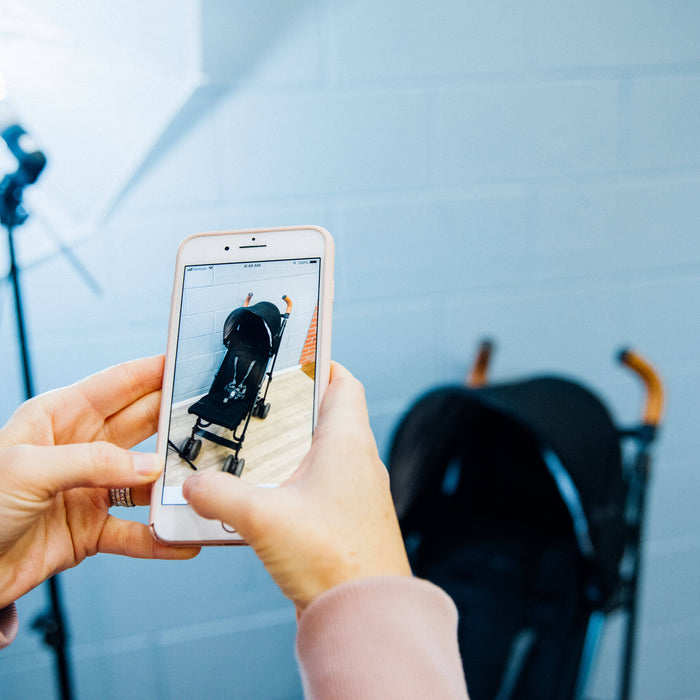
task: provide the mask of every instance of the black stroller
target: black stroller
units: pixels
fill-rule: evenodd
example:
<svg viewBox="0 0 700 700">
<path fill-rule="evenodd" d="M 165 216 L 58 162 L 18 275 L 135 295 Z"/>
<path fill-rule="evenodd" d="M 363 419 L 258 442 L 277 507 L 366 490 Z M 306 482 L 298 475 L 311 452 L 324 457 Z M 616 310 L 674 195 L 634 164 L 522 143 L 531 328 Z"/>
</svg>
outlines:
<svg viewBox="0 0 700 700">
<path fill-rule="evenodd" d="M 620 361 L 643 380 L 647 394 L 643 423 L 631 429 L 619 430 L 598 398 L 576 382 L 556 377 L 540 377 L 518 382 L 486 385 L 486 376 L 492 345 L 483 343 L 468 385 L 435 389 L 419 399 L 400 422 L 393 439 L 389 461 L 392 491 L 414 573 L 437 583 L 451 595 L 460 611 L 459 642 L 471 700 L 566 700 L 581 698 L 604 616 L 618 608 L 626 614 L 626 624 L 619 698 L 629 699 L 634 648 L 641 533 L 650 463 L 649 450 L 662 415 L 663 387 L 653 368 L 633 351 L 620 352 Z"/>
<path fill-rule="evenodd" d="M 286 295 L 281 298 L 286 302 L 286 311 L 282 314 L 274 303 L 263 301 L 250 306 L 252 292 L 247 295 L 244 305 L 234 310 L 228 315 L 223 328 L 223 343 L 227 350 L 208 393 L 187 409 L 189 413 L 197 416 L 191 435 L 176 449 L 179 456 L 195 469 L 194 461 L 200 453 L 203 438 L 219 445 L 231 448 L 235 452 L 225 457 L 222 470 L 240 477 L 246 461 L 239 456 L 251 416 L 264 419 L 268 416 L 271 406 L 266 400 L 283 333 L 292 308 L 292 302 Z M 206 429 L 211 423 L 232 431 L 232 440 Z M 261 394 L 262 383 L 267 378 L 264 390 Z M 240 434 L 236 432 L 243 422 Z"/>
</svg>

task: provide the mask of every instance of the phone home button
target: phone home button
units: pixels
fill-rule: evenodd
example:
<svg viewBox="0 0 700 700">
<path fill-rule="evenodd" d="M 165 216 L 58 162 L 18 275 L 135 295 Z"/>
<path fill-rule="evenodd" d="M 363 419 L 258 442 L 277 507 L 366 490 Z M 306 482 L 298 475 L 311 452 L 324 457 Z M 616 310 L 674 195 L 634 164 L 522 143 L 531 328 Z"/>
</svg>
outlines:
<svg viewBox="0 0 700 700">
<path fill-rule="evenodd" d="M 224 530 L 230 533 L 234 533 L 236 532 L 235 528 L 234 528 L 226 523 L 222 522 L 221 523 L 221 524 Z"/>
</svg>

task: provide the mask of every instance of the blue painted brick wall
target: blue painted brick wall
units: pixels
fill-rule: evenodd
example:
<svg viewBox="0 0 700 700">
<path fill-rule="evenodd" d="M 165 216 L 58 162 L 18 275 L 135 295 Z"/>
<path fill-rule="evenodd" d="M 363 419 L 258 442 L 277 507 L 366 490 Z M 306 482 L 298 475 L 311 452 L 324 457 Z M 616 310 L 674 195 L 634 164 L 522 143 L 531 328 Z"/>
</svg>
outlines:
<svg viewBox="0 0 700 700">
<path fill-rule="evenodd" d="M 550 370 L 573 374 L 598 391 L 621 424 L 637 420 L 641 390 L 612 360 L 619 346 L 632 343 L 659 366 L 669 393 L 667 420 L 655 450 L 645 544 L 636 698 L 665 700 L 700 697 L 700 603 L 696 594 L 700 577 L 700 313 L 700 75 L 700 5 L 679 1 L 562 2 L 381 0 L 307 0 L 250 54 L 228 55 L 253 43 L 222 41 L 218 29 L 230 22 L 231 35 L 251 36 L 274 15 L 271 3 L 221 2 L 204 3 L 206 62 L 215 85 L 199 94 L 193 118 L 139 177 L 100 231 L 75 249 L 104 288 L 94 297 L 62 258 L 29 268 L 23 277 L 39 389 L 58 387 L 111 363 L 164 349 L 175 248 L 181 239 L 193 231 L 313 223 L 327 226 L 337 243 L 334 357 L 354 370 L 366 385 L 373 427 L 384 455 L 399 416 L 420 392 L 439 383 L 462 381 L 478 340 L 487 334 L 497 340 L 494 380 Z M 215 550 L 187 564 L 155 564 L 98 557 L 64 576 L 79 696 L 168 698 L 181 691 L 207 697 L 297 698 L 301 693 L 292 651 L 294 614 L 250 552 Z M 0 656 L 3 697 L 47 696 L 51 691 L 51 660 L 28 628 L 33 615 L 45 602 L 41 588 L 20 601 L 21 638 Z M 20 397 L 8 285 L 0 288 L 1 418 L 6 418 Z M 592 697 L 613 697 L 621 625 L 608 624 L 589 689 Z M 128 693 L 117 682 L 125 665 L 131 668 Z M 132 120 L 139 110 L 137 102 L 123 105 Z M 194 680 L 206 668 L 205 686 Z"/>
</svg>

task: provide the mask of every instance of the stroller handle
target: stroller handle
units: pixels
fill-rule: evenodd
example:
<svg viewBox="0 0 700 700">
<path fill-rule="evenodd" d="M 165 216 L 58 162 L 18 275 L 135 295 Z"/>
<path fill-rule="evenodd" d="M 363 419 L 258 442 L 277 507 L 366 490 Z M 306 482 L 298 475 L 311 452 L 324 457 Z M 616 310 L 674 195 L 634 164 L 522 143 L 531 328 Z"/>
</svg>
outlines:
<svg viewBox="0 0 700 700">
<path fill-rule="evenodd" d="M 292 309 L 292 302 L 290 298 L 286 295 L 282 296 L 282 300 L 286 302 L 286 310 L 284 314 L 289 315 Z"/>
<path fill-rule="evenodd" d="M 245 300 L 243 305 L 244 307 L 248 307 L 250 303 L 251 298 L 253 297 L 253 293 L 251 292 L 249 292 Z"/>
<path fill-rule="evenodd" d="M 487 375 L 490 362 L 494 347 L 493 341 L 486 339 L 481 341 L 472 367 L 470 373 L 467 378 L 467 385 L 473 388 L 483 387 L 487 382 Z"/>
<path fill-rule="evenodd" d="M 646 396 L 643 414 L 643 421 L 645 425 L 657 427 L 662 419 L 664 407 L 664 391 L 663 384 L 659 375 L 653 366 L 639 354 L 633 350 L 626 348 L 619 352 L 618 359 L 622 364 L 638 375 L 646 388 Z"/>
</svg>

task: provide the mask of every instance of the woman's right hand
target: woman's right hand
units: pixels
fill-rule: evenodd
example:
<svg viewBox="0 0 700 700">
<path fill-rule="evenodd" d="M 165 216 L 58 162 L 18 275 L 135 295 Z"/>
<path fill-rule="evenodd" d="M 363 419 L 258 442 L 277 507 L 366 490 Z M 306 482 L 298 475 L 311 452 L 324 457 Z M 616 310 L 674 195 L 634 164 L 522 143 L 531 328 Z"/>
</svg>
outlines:
<svg viewBox="0 0 700 700">
<path fill-rule="evenodd" d="M 233 526 L 254 549 L 284 594 L 294 602 L 299 615 L 316 596 L 337 585 L 353 579 L 391 575 L 412 576 L 390 493 L 388 474 L 379 457 L 369 423 L 363 386 L 343 367 L 334 362 L 310 450 L 293 476 L 279 487 L 271 489 L 253 485 L 224 472 L 206 472 L 191 477 L 184 483 L 183 492 L 191 507 L 203 517 L 221 520 Z"/>
</svg>

